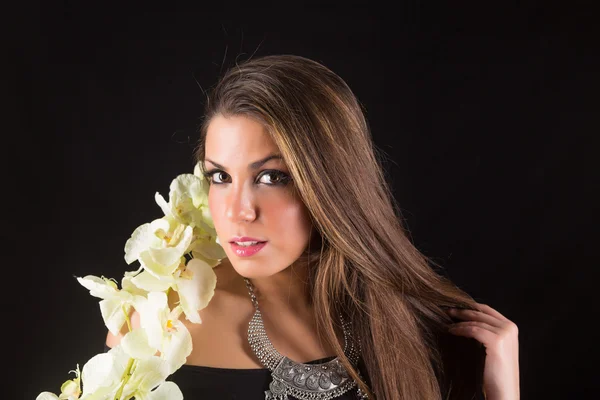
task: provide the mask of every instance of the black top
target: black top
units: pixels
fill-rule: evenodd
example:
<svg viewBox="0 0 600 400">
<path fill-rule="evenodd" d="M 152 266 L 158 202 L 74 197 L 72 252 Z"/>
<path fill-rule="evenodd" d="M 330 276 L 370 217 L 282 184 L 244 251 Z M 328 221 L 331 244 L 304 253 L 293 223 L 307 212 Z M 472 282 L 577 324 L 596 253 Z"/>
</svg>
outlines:
<svg viewBox="0 0 600 400">
<path fill-rule="evenodd" d="M 244 369 L 234 369 L 184 365 L 168 378 L 177 384 L 181 390 L 185 400 L 205 399 L 234 400 L 265 400 L 265 391 L 269 389 L 269 384 L 272 380 L 270 371 L 266 368 Z M 357 400 L 357 386 L 351 390 L 336 398 L 336 400 Z M 329 357 L 312 361 L 304 364 L 314 364 L 323 363 L 331 360 L 335 357 Z M 291 400 L 296 398 L 288 396 Z"/>
</svg>

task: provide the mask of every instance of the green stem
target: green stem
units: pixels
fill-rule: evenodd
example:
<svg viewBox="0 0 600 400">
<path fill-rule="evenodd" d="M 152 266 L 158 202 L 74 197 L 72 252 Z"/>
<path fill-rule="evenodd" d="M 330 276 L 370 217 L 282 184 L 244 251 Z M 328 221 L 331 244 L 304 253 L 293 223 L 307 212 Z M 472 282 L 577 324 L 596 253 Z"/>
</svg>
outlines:
<svg viewBox="0 0 600 400">
<path fill-rule="evenodd" d="M 125 308 L 125 307 L 124 303 L 122 306 L 122 310 L 125 316 L 126 322 L 128 327 L 128 331 L 131 332 L 132 330 L 129 316 Z"/>
<path fill-rule="evenodd" d="M 121 384 L 116 394 L 115 395 L 114 400 L 121 400 L 121 396 L 125 386 L 132 374 L 132 369 L 135 360 L 132 358 L 130 358 L 126 367 L 123 375 L 121 379 Z"/>
</svg>

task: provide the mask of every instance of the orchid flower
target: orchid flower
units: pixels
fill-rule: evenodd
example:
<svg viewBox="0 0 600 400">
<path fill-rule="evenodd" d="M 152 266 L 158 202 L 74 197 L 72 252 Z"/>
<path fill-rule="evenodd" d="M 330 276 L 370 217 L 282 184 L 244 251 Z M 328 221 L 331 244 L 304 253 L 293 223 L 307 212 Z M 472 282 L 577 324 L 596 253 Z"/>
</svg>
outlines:
<svg viewBox="0 0 600 400">
<path fill-rule="evenodd" d="M 153 275 L 144 271 L 131 280 L 136 286 L 145 290 L 156 292 L 165 290 L 171 288 L 178 292 L 180 305 L 185 315 L 186 319 L 194 323 L 202 323 L 198 311 L 206 307 L 214 294 L 216 283 L 216 275 L 210 265 L 203 261 L 195 258 L 185 264 L 182 262 L 177 272 L 170 277 L 164 277 L 160 280 Z"/>
<path fill-rule="evenodd" d="M 188 225 L 181 224 L 177 221 L 168 217 L 164 217 L 142 225 L 135 230 L 130 238 L 126 243 L 125 250 L 125 260 L 129 265 L 137 259 L 144 269 L 158 278 L 171 275 L 178 267 L 184 254 L 188 253 L 188 249 L 193 240 L 193 228 Z"/>
<path fill-rule="evenodd" d="M 169 371 L 167 363 L 163 360 L 156 356 L 150 356 L 143 359 L 133 359 L 120 344 L 108 352 L 96 355 L 87 362 L 82 371 L 83 392 L 81 400 L 96 400 L 129 399 L 134 398 L 142 400 L 176 400 L 183 399 L 183 395 L 175 383 L 166 381 Z"/>
<path fill-rule="evenodd" d="M 213 221 L 208 208 L 208 181 L 193 174 L 182 174 L 171 182 L 169 196 L 169 202 L 166 202 L 164 198 L 157 192 L 155 195 L 155 201 L 164 212 L 165 216 L 173 218 L 182 224 L 200 228 L 207 232 L 215 233 Z"/>
<path fill-rule="evenodd" d="M 91 295 L 103 299 L 99 304 L 104 322 L 106 326 L 113 335 L 117 335 L 128 318 L 129 313 L 134 303 L 142 297 L 135 292 L 131 292 L 127 290 L 119 290 L 116 283 L 112 280 L 101 276 L 101 278 L 91 275 L 82 278 L 78 277 L 77 279 L 80 284 L 89 290 Z M 134 290 L 139 290 L 133 286 L 130 282 L 132 278 L 127 275 L 124 279 L 125 285 Z"/>
<path fill-rule="evenodd" d="M 66 381 L 61 387 L 60 396 L 50 392 L 41 392 L 35 400 L 178 400 L 184 398 L 177 385 L 165 379 L 182 366 L 192 350 L 192 338 L 186 326 L 180 319 L 182 312 L 191 323 L 202 323 L 199 311 L 207 306 L 215 292 L 216 276 L 213 269 L 226 256 L 217 236 L 208 206 L 208 184 L 196 164 L 193 174 L 182 174 L 171 182 L 168 202 L 157 192 L 154 199 L 165 215 L 137 227 L 125 244 L 125 260 L 128 265 L 137 260 L 141 266 L 135 271 L 126 271 L 119 287 L 114 279 L 90 275 L 76 278 L 94 297 L 101 298 L 100 307 L 104 323 L 112 334 L 118 335 L 126 321 L 129 329 L 118 345 L 106 353 L 97 354 L 86 362 L 80 374 L 78 366 L 75 379 Z M 140 326 L 132 329 L 128 315 L 133 308 L 140 314 Z M 169 305 L 167 294 L 172 290 L 178 294 L 178 300 L 172 310 Z"/>
<path fill-rule="evenodd" d="M 181 367 L 185 362 L 192 350 L 192 341 L 191 336 L 187 328 L 179 319 L 182 310 L 182 306 L 177 306 L 172 310 L 169 309 L 167 296 L 164 292 L 151 292 L 145 302 L 141 303 L 138 310 L 140 314 L 140 324 L 147 336 L 147 342 L 150 347 L 159 351 L 162 359 L 167 361 L 170 371 L 174 371 Z"/>
</svg>

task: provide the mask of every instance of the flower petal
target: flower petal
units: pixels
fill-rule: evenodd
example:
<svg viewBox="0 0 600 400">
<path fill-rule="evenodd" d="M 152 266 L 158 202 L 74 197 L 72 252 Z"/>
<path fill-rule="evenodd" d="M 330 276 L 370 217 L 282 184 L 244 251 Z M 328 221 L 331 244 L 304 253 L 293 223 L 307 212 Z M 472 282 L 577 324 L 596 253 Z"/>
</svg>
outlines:
<svg viewBox="0 0 600 400">
<path fill-rule="evenodd" d="M 186 266 L 186 270 L 192 273 L 192 279 L 180 278 L 176 279 L 176 284 L 180 299 L 180 304 L 188 320 L 195 323 L 201 323 L 200 317 L 197 311 L 206 307 L 208 303 L 213 296 L 216 285 L 216 275 L 210 265 L 203 261 L 198 259 L 191 259 Z"/>
<path fill-rule="evenodd" d="M 170 206 L 164 198 L 159 192 L 155 192 L 155 201 L 159 206 L 163 212 L 165 216 L 171 216 L 171 210 Z"/>
<path fill-rule="evenodd" d="M 194 252 L 200 254 L 205 258 L 217 260 L 220 260 L 226 257 L 226 253 L 224 251 L 223 247 L 219 244 L 213 241 L 197 241 L 193 249 Z"/>
<path fill-rule="evenodd" d="M 168 302 L 166 294 L 162 292 L 152 292 L 148 294 L 146 301 L 139 304 L 138 309 L 140 316 L 140 324 L 146 332 L 149 345 L 158 350 L 162 350 L 162 344 L 166 329 L 167 317 L 169 313 Z"/>
<path fill-rule="evenodd" d="M 118 385 L 112 385 L 114 386 L 98 388 L 95 392 L 89 393 L 82 396 L 79 400 L 110 400 L 114 399 L 119 387 Z M 68 399 L 71 400 L 78 400 L 76 399 Z"/>
<path fill-rule="evenodd" d="M 36 398 L 36 400 L 57 400 L 58 398 L 58 396 L 50 392 L 41 392 Z"/>
<path fill-rule="evenodd" d="M 183 395 L 179 387 L 174 382 L 170 381 L 165 381 L 155 390 L 150 393 L 146 399 L 149 400 L 183 400 Z"/>
<path fill-rule="evenodd" d="M 166 360 L 168 364 L 170 374 L 174 372 L 182 366 L 186 362 L 187 358 L 192 352 L 192 338 L 188 330 L 181 321 L 178 321 L 174 324 L 175 332 L 170 334 L 169 338 L 162 350 L 162 358 Z"/>
<path fill-rule="evenodd" d="M 90 291 L 90 293 L 92 296 L 104 299 L 110 297 L 114 296 L 118 291 L 114 282 L 91 275 L 88 275 L 82 278 L 77 276 L 77 281 L 83 286 Z"/>
<path fill-rule="evenodd" d="M 146 250 L 151 246 L 153 233 L 150 223 L 145 223 L 134 230 L 130 238 L 126 241 L 125 248 L 125 261 L 130 264 L 137 260 L 142 252 Z"/>
<path fill-rule="evenodd" d="M 153 220 L 150 224 L 151 225 L 151 229 L 153 236 L 157 238 L 152 245 L 159 247 L 161 239 L 156 235 L 158 231 L 168 232 L 170 229 L 170 220 L 172 219 L 169 215 L 161 218 Z"/>
<path fill-rule="evenodd" d="M 162 248 L 152 248 L 142 254 L 140 261 L 147 270 L 149 265 L 150 267 L 157 275 L 162 276 L 171 275 L 176 270 L 179 265 L 184 252 L 176 247 L 166 247 Z"/>
<path fill-rule="evenodd" d="M 156 349 L 152 347 L 148 344 L 148 338 L 144 329 L 138 328 L 132 331 L 127 333 L 123 338 L 121 342 L 123 349 L 130 357 L 143 360 L 148 358 L 156 354 Z"/>
<path fill-rule="evenodd" d="M 205 262 L 210 266 L 214 268 L 215 266 L 220 264 L 222 262 L 219 260 L 207 258 L 202 255 L 201 254 L 194 251 L 192 251 L 192 255 L 194 259 L 197 259 Z"/>
<path fill-rule="evenodd" d="M 70 396 L 76 395 L 80 392 L 80 387 L 79 383 L 74 380 L 67 380 L 69 381 L 64 382 L 62 386 L 61 387 L 61 394 L 58 398 L 67 398 Z"/>
<path fill-rule="evenodd" d="M 210 229 L 203 217 L 203 210 L 208 208 L 208 182 L 192 174 L 182 174 L 173 180 L 170 186 L 170 200 L 171 214 L 182 223 L 187 225 L 204 227 Z"/>
<path fill-rule="evenodd" d="M 131 306 L 131 305 L 124 302 L 122 298 L 116 297 L 103 300 L 99 303 L 103 319 L 106 326 L 114 336 L 118 334 L 126 320 L 126 312 L 128 316 Z"/>
<path fill-rule="evenodd" d="M 132 280 L 143 271 L 143 267 L 140 266 L 140 270 L 134 273 L 130 272 L 126 272 L 122 280 L 121 286 L 123 291 L 125 291 L 134 295 L 138 295 L 143 296 L 147 295 L 147 291 L 142 288 L 137 286 Z"/>
<path fill-rule="evenodd" d="M 188 193 L 192 201 L 193 206 L 198 209 L 202 207 L 208 207 L 208 194 L 209 186 L 207 181 L 199 178 L 194 175 L 188 174 L 189 180 Z"/>
<path fill-rule="evenodd" d="M 160 292 L 165 291 L 174 283 L 174 279 L 171 277 L 165 277 L 164 279 L 160 279 L 153 275 L 147 271 L 145 271 L 132 278 L 131 281 L 135 286 L 148 292 L 152 292 L 156 291 Z"/>
<path fill-rule="evenodd" d="M 168 375 L 168 367 L 165 361 L 156 356 L 153 356 L 144 360 L 138 360 L 137 365 L 130 379 L 125 387 L 124 393 L 139 393 L 142 397 L 163 382 Z"/>
<path fill-rule="evenodd" d="M 186 226 L 182 236 L 179 242 L 176 247 L 181 253 L 181 255 L 182 255 L 188 252 L 188 249 L 193 239 L 193 227 L 188 225 L 189 226 Z"/>
<path fill-rule="evenodd" d="M 201 220 L 205 222 L 205 224 L 209 229 L 204 228 L 206 231 L 212 233 L 210 234 L 216 235 L 216 231 L 214 227 L 214 223 L 209 207 L 203 207 L 202 210 L 202 215 Z"/>
<path fill-rule="evenodd" d="M 194 175 L 201 179 L 205 180 L 204 176 L 202 173 L 201 162 L 197 162 L 194 167 L 193 172 Z"/>
<path fill-rule="evenodd" d="M 81 373 L 83 392 L 84 396 L 96 392 L 99 388 L 104 387 L 112 386 L 120 380 L 113 371 L 113 368 L 115 364 L 115 355 L 109 352 L 98 354 L 91 358 L 84 366 Z"/>
<path fill-rule="evenodd" d="M 179 265 L 180 258 L 187 252 L 193 238 L 193 228 L 190 226 L 185 226 L 177 244 L 172 247 L 149 248 L 148 251 L 154 263 L 165 266 Z M 179 224 L 178 227 L 183 229 L 183 225 Z M 141 256 L 145 257 L 146 253 Z"/>
<path fill-rule="evenodd" d="M 172 276 L 173 272 L 179 267 L 180 261 L 180 256 L 175 258 L 177 261 L 170 265 L 166 265 L 156 262 L 153 256 L 147 251 L 142 253 L 139 259 L 140 263 L 144 268 L 147 271 L 159 279 L 166 278 Z"/>
</svg>

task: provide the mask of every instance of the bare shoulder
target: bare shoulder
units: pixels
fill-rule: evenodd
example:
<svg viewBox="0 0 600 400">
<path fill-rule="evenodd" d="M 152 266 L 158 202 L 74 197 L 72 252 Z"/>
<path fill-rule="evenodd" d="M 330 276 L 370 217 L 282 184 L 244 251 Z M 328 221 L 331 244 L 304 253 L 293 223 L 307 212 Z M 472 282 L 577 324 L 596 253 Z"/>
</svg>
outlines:
<svg viewBox="0 0 600 400">
<path fill-rule="evenodd" d="M 256 361 L 248 344 L 246 337 L 248 323 L 255 309 L 250 300 L 242 277 L 237 274 L 227 259 L 225 259 L 213 269 L 217 277 L 217 283 L 214 295 L 207 307 L 199 311 L 202 324 L 195 324 L 187 321 L 183 313 L 180 318 L 191 333 L 193 344 L 193 349 L 185 364 L 230 368 L 259 368 L 260 364 Z M 119 344 L 122 338 L 127 332 L 126 324 L 118 335 L 107 334 L 106 345 L 111 348 Z M 132 329 L 139 327 L 139 314 L 133 309 L 130 316 Z M 177 292 L 170 292 L 169 297 L 169 302 L 172 308 L 178 300 Z"/>
</svg>

